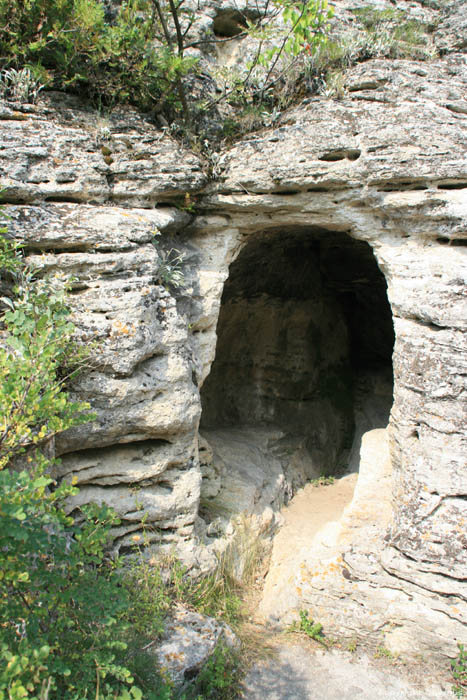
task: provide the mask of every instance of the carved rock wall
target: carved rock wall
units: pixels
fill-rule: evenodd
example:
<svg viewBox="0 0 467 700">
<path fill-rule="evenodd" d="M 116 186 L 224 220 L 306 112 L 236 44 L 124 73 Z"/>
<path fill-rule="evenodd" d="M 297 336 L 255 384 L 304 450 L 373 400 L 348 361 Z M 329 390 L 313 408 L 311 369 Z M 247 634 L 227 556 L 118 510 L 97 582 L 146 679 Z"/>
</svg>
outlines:
<svg viewBox="0 0 467 700">
<path fill-rule="evenodd" d="M 130 536 L 141 529 L 141 516 L 146 515 L 150 540 L 167 545 L 192 538 L 201 480 L 197 459 L 196 429 L 200 411 L 197 387 L 193 382 L 188 322 L 178 309 L 176 300 L 157 280 L 160 263 L 159 238 L 170 248 L 170 241 L 191 220 L 189 215 L 172 204 L 206 181 L 197 160 L 132 112 L 116 113 L 104 124 L 74 99 L 51 96 L 46 103 L 27 112 L 6 112 L 2 123 L 1 159 L 6 201 L 18 203 L 8 207 L 10 233 L 25 241 L 30 261 L 44 273 L 73 275 L 72 301 L 78 335 L 84 343 L 96 343 L 90 358 L 90 370 L 82 377 L 76 390 L 81 398 L 90 402 L 97 419 L 56 439 L 56 453 L 63 457 L 57 477 L 76 477 L 80 490 L 77 503 L 95 499 L 113 505 L 123 521 L 115 534 L 119 547 L 131 543 Z M 105 163 L 103 152 L 112 151 L 113 164 Z M 125 208 L 120 207 L 122 191 L 127 193 Z"/>
</svg>

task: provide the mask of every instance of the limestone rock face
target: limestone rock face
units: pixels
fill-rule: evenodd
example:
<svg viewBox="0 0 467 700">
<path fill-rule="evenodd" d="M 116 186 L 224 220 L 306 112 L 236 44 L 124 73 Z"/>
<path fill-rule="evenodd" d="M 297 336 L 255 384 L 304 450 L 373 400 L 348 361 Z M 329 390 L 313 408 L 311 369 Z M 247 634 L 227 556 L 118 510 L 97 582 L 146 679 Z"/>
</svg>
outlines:
<svg viewBox="0 0 467 700">
<path fill-rule="evenodd" d="M 436 33 L 436 39 L 439 49 L 444 52 L 455 50 L 464 50 L 467 46 L 467 31 L 466 4 L 465 0 L 460 0 L 459 2 L 452 5 L 447 8 L 447 12 L 442 17 Z"/>
<path fill-rule="evenodd" d="M 194 360 L 190 351 L 187 316 L 178 311 L 175 298 L 160 283 L 164 254 L 176 234 L 190 222 L 190 214 L 167 203 L 152 209 L 155 193 L 183 193 L 205 181 L 197 160 L 187 153 L 182 167 L 178 146 L 131 112 L 120 120 L 117 114 L 104 131 L 105 141 L 100 140 L 97 115 L 65 102 L 59 109 L 39 108 L 25 122 L 5 121 L 2 156 L 11 163 L 4 171 L 5 198 L 23 203 L 8 207 L 10 233 L 25 241 L 31 263 L 43 273 L 73 276 L 72 300 L 78 339 L 92 347 L 88 368 L 75 390 L 81 399 L 90 401 L 96 420 L 58 437 L 55 451 L 64 458 L 55 476 L 76 478 L 81 491 L 72 506 L 95 499 L 113 505 L 123 522 L 115 533 L 117 545 L 125 547 L 140 528 L 144 513 L 150 528 L 149 539 L 163 545 L 184 541 L 192 535 L 199 500 L 201 476 L 197 462 L 196 428 L 200 413 L 198 388 L 193 381 Z M 104 143 L 120 158 L 120 174 L 109 189 L 108 169 L 100 145 Z M 129 193 L 123 209 L 117 205 L 119 186 Z M 73 177 L 62 178 L 64 163 L 73 170 Z M 191 178 L 189 162 L 199 174 Z M 135 199 L 129 194 L 134 186 Z"/>
<path fill-rule="evenodd" d="M 439 183 L 441 188 L 465 176 L 465 137 L 462 133 L 463 113 L 451 105 L 455 102 L 463 103 L 467 68 L 463 54 L 450 54 L 445 60 L 426 64 L 404 60 L 390 61 L 376 59 L 357 66 L 348 73 L 346 80 L 350 93 L 345 99 L 330 102 L 320 97 L 309 98 L 306 104 L 284 116 L 282 124 L 267 135 L 249 137 L 223 156 L 225 191 L 254 193 L 329 190 L 350 189 L 364 182 L 375 189 L 375 193 L 398 192 L 419 188 L 423 192 L 428 183 Z"/>
<path fill-rule="evenodd" d="M 107 119 L 100 119 L 97 113 L 84 109 L 75 98 L 57 95 L 48 97 L 46 105 L 29 109 L 26 114 L 12 111 L 4 117 L 0 163 L 5 200 L 35 203 L 45 201 L 64 201 L 96 203 L 125 201 L 126 206 L 153 206 L 164 197 L 183 195 L 202 186 L 207 181 L 197 158 L 176 147 L 172 139 L 151 126 L 134 112 L 127 110 L 116 111 Z"/>
<path fill-rule="evenodd" d="M 201 516 L 204 508 L 223 504 L 232 515 L 243 509 L 278 508 L 305 479 L 330 466 L 335 470 L 347 446 L 345 433 L 352 430 L 352 401 L 362 373 L 375 367 L 394 378 L 394 401 L 387 435 L 391 476 L 384 475 L 385 490 L 372 485 L 372 532 L 349 526 L 338 547 L 350 580 L 339 571 L 330 587 L 307 585 L 305 602 L 320 609 L 330 634 L 361 633 L 376 640 L 382 629 L 392 640 L 413 639 L 412 653 L 451 654 L 466 625 L 467 503 L 465 384 L 466 371 L 467 109 L 467 68 L 460 26 L 464 24 L 463 3 L 454 3 L 439 19 L 436 41 L 445 54 L 433 61 L 371 59 L 346 71 L 343 99 L 310 96 L 278 119 L 274 127 L 242 139 L 216 159 L 216 178 L 207 178 L 200 159 L 131 109 L 118 109 L 105 121 L 72 98 L 51 94 L 36 106 L 2 105 L 0 112 L 0 182 L 11 234 L 26 242 L 28 256 L 43 272 L 73 274 L 72 304 L 79 337 L 86 343 L 96 342 L 87 370 L 71 389 L 78 397 L 89 401 L 97 418 L 58 437 L 55 448 L 62 459 L 56 477 L 77 478 L 81 491 L 71 508 L 91 499 L 113 504 L 122 519 L 115 541 L 125 549 L 146 522 L 152 547 L 172 547 L 192 565 L 208 559 L 217 534 Z M 183 253 L 184 283 L 178 290 L 165 279 L 164 263 L 171 248 Z M 262 251 L 251 271 L 234 278 L 234 265 L 252 257 L 255 246 Z M 219 443 L 226 431 L 241 437 L 243 447 L 232 456 L 231 444 Z M 205 13 L 205 30 L 210 32 L 219 6 L 210 2 Z M 442 13 L 425 3 L 408 3 L 421 13 Z M 255 455 L 251 481 L 243 464 Z M 199 420 L 207 428 L 199 452 Z M 196 214 L 186 208 L 186 195 L 196 204 Z M 364 502 L 366 477 L 357 495 Z M 256 426 L 259 443 L 247 437 Z M 307 276 L 301 261 L 311 262 Z"/>
</svg>

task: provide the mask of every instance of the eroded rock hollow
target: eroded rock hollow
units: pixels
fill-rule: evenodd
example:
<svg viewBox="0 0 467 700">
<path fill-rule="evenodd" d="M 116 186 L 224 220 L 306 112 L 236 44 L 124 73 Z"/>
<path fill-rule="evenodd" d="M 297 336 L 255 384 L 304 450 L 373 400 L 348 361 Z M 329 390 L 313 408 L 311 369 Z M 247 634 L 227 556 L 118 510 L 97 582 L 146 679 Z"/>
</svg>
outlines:
<svg viewBox="0 0 467 700">
<path fill-rule="evenodd" d="M 355 429 L 355 401 L 362 403 L 364 391 L 374 392 L 377 384 L 389 409 L 391 393 L 391 368 L 394 334 L 385 281 L 369 245 L 340 232 L 309 227 L 265 231 L 250 237 L 231 266 L 224 288 L 217 329 L 218 336 L 215 359 L 201 392 L 202 405 L 201 432 L 215 452 L 224 473 L 216 506 L 253 510 L 281 504 L 309 479 L 332 475 L 347 468 Z M 375 415 L 375 427 L 385 427 L 389 416 Z M 236 498 L 228 491 L 236 486 Z"/>
</svg>

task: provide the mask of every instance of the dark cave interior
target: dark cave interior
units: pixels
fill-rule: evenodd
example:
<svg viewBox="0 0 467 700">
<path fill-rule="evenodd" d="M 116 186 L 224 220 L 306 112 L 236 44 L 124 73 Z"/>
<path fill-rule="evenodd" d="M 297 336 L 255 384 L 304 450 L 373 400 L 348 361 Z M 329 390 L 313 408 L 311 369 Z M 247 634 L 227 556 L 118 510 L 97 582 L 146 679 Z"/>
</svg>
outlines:
<svg viewBox="0 0 467 700">
<path fill-rule="evenodd" d="M 232 265 L 224 289 L 217 329 L 218 339 L 214 363 L 202 389 L 202 412 L 201 431 L 260 425 L 278 426 L 287 434 L 304 436 L 311 459 L 318 471 L 331 473 L 340 467 L 343 453 L 351 446 L 355 425 L 355 403 L 361 376 L 382 374 L 390 378 L 394 335 L 391 310 L 388 302 L 385 278 L 378 266 L 371 246 L 345 233 L 311 227 L 301 230 L 272 230 L 259 233 L 249 239 Z"/>
</svg>

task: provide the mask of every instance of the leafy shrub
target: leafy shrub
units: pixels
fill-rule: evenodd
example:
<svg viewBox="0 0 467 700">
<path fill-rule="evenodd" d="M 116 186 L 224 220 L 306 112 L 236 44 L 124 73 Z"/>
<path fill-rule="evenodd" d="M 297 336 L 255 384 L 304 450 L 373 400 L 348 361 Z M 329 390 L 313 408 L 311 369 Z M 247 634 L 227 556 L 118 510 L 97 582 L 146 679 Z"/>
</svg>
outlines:
<svg viewBox="0 0 467 700">
<path fill-rule="evenodd" d="M 231 649 L 223 643 L 219 643 L 216 648 L 213 654 L 204 665 L 197 677 L 191 689 L 184 695 L 183 700 L 229 700 L 238 697 L 239 674 L 238 669 L 238 661 L 236 652 Z"/>
<path fill-rule="evenodd" d="M 40 280 L 20 257 L 20 246 L 6 239 L 4 227 L 0 232 L 0 269 L 4 284 L 11 292 L 1 299 L 7 310 L 0 319 L 3 327 L 0 354 L 0 624 L 2 631 L 1 658 L 4 666 L 0 678 L 0 698 L 64 698 L 78 700 L 88 697 L 139 699 L 141 695 L 123 661 L 126 648 L 126 613 L 130 598 L 115 565 L 104 556 L 111 526 L 116 523 L 116 517 L 108 508 L 91 505 L 82 507 L 74 518 L 66 513 L 65 499 L 77 491 L 71 484 L 56 484 L 47 473 L 54 461 L 47 456 L 47 444 L 58 432 L 89 419 L 84 413 L 89 405 L 71 401 L 64 387 L 63 369 L 70 366 L 73 328 L 64 299 L 65 289 L 55 280 Z"/>
<path fill-rule="evenodd" d="M 277 60 L 282 53 L 291 56 L 299 56 L 304 52 L 310 54 L 320 45 L 327 42 L 327 22 L 333 15 L 333 10 L 327 6 L 327 0 L 308 0 L 304 2 L 297 2 L 293 0 L 273 0 L 273 4 L 282 12 L 282 17 L 285 22 L 290 24 L 280 45 L 270 48 L 259 54 L 258 61 L 260 65 L 269 66 L 267 81 L 275 67 Z M 270 61 L 275 59 L 270 67 Z"/>
<path fill-rule="evenodd" d="M 124 0 L 114 22 L 110 23 L 106 19 L 103 5 L 97 0 L 0 0 L 0 57 L 5 68 L 21 69 L 26 66 L 44 83 L 59 89 L 74 90 L 91 97 L 98 103 L 111 105 L 116 102 L 130 102 L 146 109 L 159 103 L 180 106 L 173 85 L 191 70 L 197 61 L 179 55 L 161 40 L 161 28 L 150 0 Z"/>
<path fill-rule="evenodd" d="M 73 364 L 79 363 L 82 356 L 72 344 L 73 329 L 65 302 L 66 287 L 59 278 L 52 280 L 36 280 L 33 271 L 17 257 L 21 247 L 1 236 L 0 241 L 0 255 L 1 275 L 14 278 L 12 296 L 0 299 L 8 310 L 1 317 L 5 339 L 0 351 L 0 468 L 4 467 L 13 458 L 40 443 L 44 444 L 56 434 L 72 426 L 90 420 L 83 412 L 90 407 L 86 404 L 71 401 L 64 387 L 64 380 L 74 374 Z"/>
<path fill-rule="evenodd" d="M 34 697 L 39 688 L 54 690 L 53 697 L 75 699 L 92 697 L 98 688 L 103 698 L 110 697 L 133 684 L 130 672 L 119 660 L 126 647 L 124 640 L 123 613 L 130 602 L 122 589 L 119 574 L 103 557 L 103 547 L 107 543 L 109 527 L 115 522 L 115 517 L 107 509 L 90 506 L 82 509 L 80 525 L 65 513 L 62 500 L 74 490 L 65 484 L 52 491 L 53 481 L 44 474 L 45 463 L 38 454 L 30 471 L 3 470 L 0 474 L 1 507 L 0 536 L 0 566 L 3 574 L 0 583 L 0 619 L 7 648 L 2 649 L 3 656 L 11 656 L 2 690 L 6 690 L 14 679 L 28 691 L 23 697 Z"/>
<path fill-rule="evenodd" d="M 467 650 L 464 644 L 458 642 L 459 656 L 451 662 L 451 670 L 453 678 L 455 682 L 452 688 L 455 695 L 460 698 L 466 696 L 467 680 Z"/>
<path fill-rule="evenodd" d="M 226 85 L 222 95 L 207 102 L 190 104 L 187 92 L 187 78 L 196 73 L 197 59 L 185 53 L 188 47 L 211 42 L 209 37 L 190 45 L 185 37 L 196 15 L 179 2 L 172 0 L 123 0 L 114 19 L 109 19 L 100 0 L 0 0 L 0 68 L 21 73 L 22 99 L 33 99 L 40 85 L 71 91 L 90 97 L 99 106 L 111 107 L 115 103 L 128 102 L 157 114 L 165 112 L 175 126 L 174 118 L 181 114 L 185 124 L 180 123 L 177 133 L 191 139 L 193 129 L 201 127 L 208 113 L 214 115 L 217 103 L 226 99 L 243 107 L 251 100 L 262 103 L 263 123 L 268 121 L 268 109 L 277 85 L 289 83 L 288 98 L 294 93 L 293 85 L 297 66 L 327 42 L 328 20 L 332 14 L 325 0 L 275 0 L 271 3 L 272 17 L 267 13 L 257 23 L 250 23 L 248 32 L 258 39 L 257 51 L 249 71 L 238 75 Z M 270 45 L 272 19 L 282 13 L 284 22 L 278 45 Z M 6 96 L 10 96 L 12 84 L 8 80 L 0 90 Z M 27 75 L 31 83 L 30 88 L 25 85 Z M 36 89 L 32 87 L 32 81 L 38 81 Z M 244 122 L 252 121 L 246 114 Z"/>
</svg>

